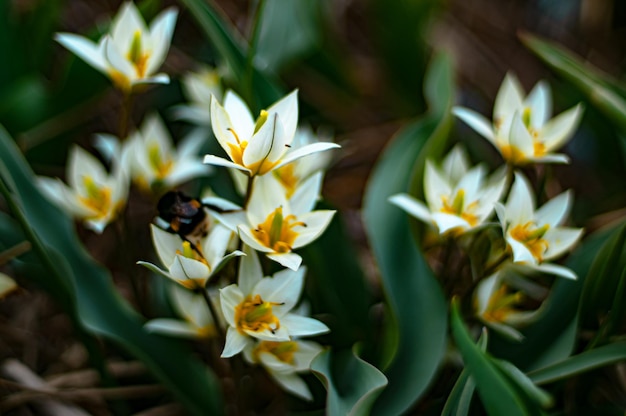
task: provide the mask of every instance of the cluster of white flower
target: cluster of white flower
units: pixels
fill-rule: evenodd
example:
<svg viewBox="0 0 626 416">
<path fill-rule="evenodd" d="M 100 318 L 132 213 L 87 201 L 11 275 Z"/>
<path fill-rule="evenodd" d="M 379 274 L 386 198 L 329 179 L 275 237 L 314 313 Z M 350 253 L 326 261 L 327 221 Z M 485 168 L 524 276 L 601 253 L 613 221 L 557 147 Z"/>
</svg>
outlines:
<svg viewBox="0 0 626 416">
<path fill-rule="evenodd" d="M 97 136 L 95 146 L 112 166 L 110 175 L 96 158 L 77 146 L 72 149 L 68 164 L 68 186 L 58 179 L 40 178 L 41 189 L 62 208 L 99 234 L 123 210 L 131 180 L 141 189 L 157 196 L 188 180 L 210 173 L 211 164 L 231 168 L 235 186 L 246 202 L 243 208 L 221 198 L 192 199 L 172 190 L 167 195 L 193 213 L 190 217 L 174 213 L 167 221 L 160 217 L 151 228 L 153 243 L 162 267 L 143 261 L 137 263 L 175 282 L 170 293 L 173 306 L 182 319 L 155 319 L 146 324 L 146 329 L 168 335 L 193 338 L 224 337 L 223 358 L 242 353 L 248 362 L 264 366 L 273 378 L 288 391 L 304 399 L 312 399 L 308 386 L 297 374 L 308 369 L 312 360 L 322 349 L 321 345 L 298 338 L 329 332 L 329 327 L 305 315 L 303 306 L 294 312 L 303 288 L 306 269 L 295 250 L 314 241 L 329 225 L 335 211 L 315 210 L 328 157 L 319 153 L 339 146 L 331 142 L 318 142 L 307 129 L 298 129 L 297 91 L 292 92 L 265 110 L 255 119 L 243 100 L 233 90 L 223 93 L 216 71 L 203 69 L 200 73 L 188 75 L 184 80 L 185 91 L 192 104 L 174 108 L 174 116 L 194 123 L 198 128 L 176 147 L 160 117 L 148 115 L 141 128 L 124 138 L 103 134 Z M 169 83 L 169 76 L 155 73 L 163 62 L 172 38 L 177 12 L 171 9 L 160 14 L 148 28 L 132 2 L 127 2 L 113 21 L 110 30 L 97 44 L 75 34 L 57 34 L 57 41 L 103 73 L 128 97 L 140 91 L 139 86 L 149 83 Z M 207 154 L 203 161 L 198 155 L 210 125 L 227 158 Z M 265 278 L 257 250 L 287 268 Z M 236 284 L 225 281 L 224 266 L 234 258 L 239 258 Z"/>
<path fill-rule="evenodd" d="M 533 305 L 545 299 L 546 290 L 527 277 L 534 271 L 575 279 L 576 275 L 569 268 L 549 262 L 571 249 L 581 237 L 583 230 L 561 226 L 566 219 L 572 203 L 571 191 L 565 192 L 551 199 L 536 210 L 532 188 L 527 178 L 516 167 L 542 162 L 569 163 L 565 155 L 552 153 L 571 137 L 581 117 L 581 104 L 550 120 L 551 97 L 546 83 L 540 82 L 526 98 L 516 78 L 507 74 L 495 100 L 493 124 L 474 111 L 456 106 L 452 112 L 463 120 L 497 147 L 507 164 L 487 178 L 485 166 L 480 165 L 470 169 L 467 154 L 458 146 L 449 153 L 440 166 L 429 160 L 426 164 L 424 176 L 425 204 L 407 194 L 394 195 L 389 200 L 417 218 L 433 226 L 440 235 L 449 238 L 477 238 L 482 231 L 497 224 L 487 222 L 495 210 L 501 227 L 504 242 L 491 245 L 497 247 L 487 264 L 481 269 L 494 271 L 488 276 L 473 276 L 477 285 L 474 295 L 474 304 L 477 316 L 490 327 L 515 339 L 523 337 L 517 328 L 536 317 L 541 309 L 529 310 L 523 308 L 526 299 L 533 299 Z M 501 202 L 508 190 L 508 197 L 505 204 Z M 506 177 L 515 178 L 512 184 Z"/>
</svg>

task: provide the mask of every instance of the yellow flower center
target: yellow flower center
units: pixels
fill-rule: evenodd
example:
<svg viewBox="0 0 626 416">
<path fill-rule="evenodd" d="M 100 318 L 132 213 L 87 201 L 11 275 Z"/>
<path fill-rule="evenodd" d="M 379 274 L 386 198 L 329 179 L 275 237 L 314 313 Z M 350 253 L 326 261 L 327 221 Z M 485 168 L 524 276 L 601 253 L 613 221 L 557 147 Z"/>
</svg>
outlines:
<svg viewBox="0 0 626 416">
<path fill-rule="evenodd" d="M 463 189 L 459 189 L 451 202 L 447 196 L 442 196 L 442 203 L 443 205 L 440 212 L 454 215 L 460 217 L 469 223 L 473 228 L 478 222 L 478 217 L 470 212 L 478 206 L 478 201 L 473 201 L 465 207 L 465 193 Z"/>
<path fill-rule="evenodd" d="M 283 216 L 283 211 L 282 207 L 278 207 L 270 214 L 269 214 L 264 222 L 258 225 L 256 229 L 252 229 L 253 234 L 262 244 L 278 253 L 291 252 L 293 244 L 299 233 L 293 230 L 294 227 L 299 226 L 306 227 L 305 223 L 300 221 L 293 215 Z"/>
<path fill-rule="evenodd" d="M 522 292 L 511 293 L 506 285 L 503 284 L 497 291 L 493 293 L 488 302 L 488 305 L 486 309 L 482 314 L 483 319 L 492 322 L 503 322 L 511 313 L 515 312 L 515 306 L 517 306 L 523 301 L 524 297 Z"/>
<path fill-rule="evenodd" d="M 161 150 L 157 143 L 154 143 L 149 146 L 148 151 L 148 156 L 149 162 L 155 173 L 158 180 L 162 180 L 168 176 L 171 171 L 173 167 L 173 161 L 167 157 L 163 157 Z"/>
<path fill-rule="evenodd" d="M 150 56 L 150 53 L 144 53 L 142 46 L 142 42 L 141 38 L 142 34 L 140 30 L 135 31 L 131 45 L 127 54 L 127 59 L 132 62 L 135 68 L 136 73 L 139 78 L 145 78 L 146 65 L 147 61 Z"/>
<path fill-rule="evenodd" d="M 291 163 L 278 169 L 272 171 L 274 175 L 280 182 L 286 190 L 286 196 L 288 199 L 292 196 L 296 189 L 297 184 L 299 179 L 294 172 L 295 168 L 295 164 Z"/>
<path fill-rule="evenodd" d="M 268 330 L 273 333 L 280 328 L 280 320 L 272 313 L 272 307 L 280 305 L 280 303 L 269 302 L 265 301 L 258 294 L 253 297 L 249 294 L 243 302 L 235 307 L 235 321 L 237 330 L 243 334 L 247 331 L 258 332 Z"/>
<path fill-rule="evenodd" d="M 268 341 L 260 341 L 253 351 L 253 356 L 255 361 L 259 361 L 259 355 L 263 352 L 267 352 L 273 355 L 281 361 L 293 365 L 294 363 L 294 353 L 298 351 L 298 346 L 297 342 L 291 341 L 282 342 Z"/>
<path fill-rule="evenodd" d="M 109 187 L 103 186 L 102 187 L 95 183 L 93 179 L 89 176 L 83 176 L 83 185 L 87 196 L 78 198 L 82 204 L 95 212 L 92 218 L 103 218 L 107 216 L 112 209 L 111 190 Z"/>
<path fill-rule="evenodd" d="M 543 237 L 550 227 L 548 223 L 540 227 L 536 227 L 533 222 L 528 222 L 522 225 L 517 225 L 509 231 L 510 236 L 516 240 L 524 244 L 533 255 L 537 261 L 541 262 L 544 254 L 548 248 L 548 242 Z"/>
<path fill-rule="evenodd" d="M 189 241 L 182 241 L 182 250 L 176 250 L 176 254 L 180 255 L 186 258 L 192 259 L 200 262 L 206 265 L 210 270 L 210 266 L 202 254 L 201 247 L 197 246 L 193 247 Z M 185 280 L 179 280 L 178 282 L 186 288 L 191 290 L 203 288 L 206 282 L 206 279 L 200 278 L 189 277 Z"/>
</svg>

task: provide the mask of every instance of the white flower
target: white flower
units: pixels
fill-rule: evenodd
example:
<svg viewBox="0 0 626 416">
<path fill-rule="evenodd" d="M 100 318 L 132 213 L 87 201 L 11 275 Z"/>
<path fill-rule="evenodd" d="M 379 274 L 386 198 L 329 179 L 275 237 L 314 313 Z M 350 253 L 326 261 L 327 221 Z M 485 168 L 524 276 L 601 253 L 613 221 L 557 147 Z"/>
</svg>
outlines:
<svg viewBox="0 0 626 416">
<path fill-rule="evenodd" d="M 249 109 L 240 97 L 232 91 L 228 91 L 224 97 L 224 107 L 213 97 L 211 105 L 211 121 L 214 133 L 219 143 L 227 154 L 230 160 L 213 155 L 205 155 L 204 163 L 234 168 L 244 172 L 249 176 L 263 175 L 271 171 L 309 154 L 339 147 L 333 143 L 314 143 L 289 152 L 295 134 L 298 121 L 298 114 L 297 91 L 294 91 L 265 110 L 263 110 L 255 122 Z"/>
<path fill-rule="evenodd" d="M 166 270 L 161 269 L 152 263 L 140 261 L 136 263 L 144 266 L 157 273 L 169 278 L 188 289 L 197 289 L 204 288 L 208 280 L 213 276 L 233 257 L 243 255 L 239 250 L 224 256 L 232 234 L 231 230 L 218 224 L 214 224 L 208 235 L 200 246 L 194 247 L 189 241 L 185 241 L 178 235 L 164 231 L 155 225 L 151 225 L 152 239 L 159 258 Z"/>
<path fill-rule="evenodd" d="M 503 229 L 505 238 L 513 254 L 513 261 L 537 270 L 570 278 L 575 280 L 576 276 L 569 268 L 545 262 L 557 258 L 573 247 L 582 235 L 583 230 L 560 226 L 568 215 L 571 205 L 571 192 L 567 191 L 553 198 L 536 211 L 534 199 L 529 182 L 521 173 L 515 173 L 515 180 L 506 204 L 497 203 L 495 208 Z"/>
<path fill-rule="evenodd" d="M 323 233 L 329 224 L 335 211 L 331 210 L 324 210 L 312 211 L 319 196 L 320 179 L 319 175 L 313 175 L 299 187 L 294 196 L 288 200 L 282 187 L 273 176 L 269 175 L 263 177 L 256 177 L 247 210 L 228 214 L 214 214 L 225 225 L 238 232 L 240 239 L 256 250 L 266 253 L 267 257 L 293 270 L 297 270 L 303 258 L 291 251 L 310 243 Z"/>
<path fill-rule="evenodd" d="M 246 256 L 241 259 L 238 278 L 238 284 L 233 284 L 220 290 L 220 296 L 222 311 L 228 326 L 225 346 L 221 356 L 230 357 L 240 352 L 256 340 L 280 342 L 285 341 L 290 341 L 292 337 L 316 335 L 328 332 L 328 327 L 319 321 L 311 318 L 289 313 L 297 303 L 303 289 L 305 266 L 296 271 L 285 269 L 276 273 L 271 277 L 264 277 L 256 252 L 248 247 L 244 247 Z"/>
<path fill-rule="evenodd" d="M 287 391 L 305 400 L 312 400 L 312 395 L 307 385 L 297 374 L 298 373 L 309 371 L 312 360 L 322 351 L 322 347 L 317 343 L 309 341 L 297 340 L 279 342 L 273 341 L 261 341 L 255 344 L 249 344 L 243 351 L 244 357 L 249 363 L 262 365 L 268 372 L 271 377 L 283 388 Z"/>
<path fill-rule="evenodd" d="M 491 214 L 493 210 L 493 204 L 500 199 L 506 183 L 505 171 L 500 170 L 487 179 L 484 166 L 480 165 L 469 170 L 466 154 L 457 145 L 444 160 L 441 169 L 436 167 L 429 159 L 426 164 L 424 176 L 424 191 L 427 205 L 407 194 L 398 194 L 391 197 L 389 201 L 403 209 L 415 217 L 427 223 L 436 225 L 441 235 L 451 230 L 463 232 L 474 229 L 482 224 Z"/>
<path fill-rule="evenodd" d="M 203 295 L 187 290 L 177 285 L 171 285 L 169 289 L 169 293 L 173 308 L 183 320 L 168 318 L 159 318 L 151 320 L 144 325 L 148 331 L 173 336 L 187 338 L 203 338 L 215 336 L 217 332 L 214 321 Z M 217 304 L 220 299 L 211 299 L 212 303 Z"/>
<path fill-rule="evenodd" d="M 474 305 L 477 317 L 488 326 L 498 332 L 508 337 L 520 341 L 525 337 L 516 329 L 535 321 L 542 310 L 541 306 L 534 310 L 524 310 L 524 304 L 542 302 L 547 297 L 547 290 L 540 286 L 514 273 L 514 267 L 505 264 L 502 268 L 479 283 L 474 294 Z"/>
<path fill-rule="evenodd" d="M 469 109 L 461 107 L 453 107 L 453 113 L 469 125 L 477 132 L 490 141 L 500 152 L 505 160 L 510 164 L 519 165 L 538 162 L 569 163 L 567 155 L 551 153 L 556 149 L 560 148 L 573 134 L 580 120 L 583 107 L 579 104 L 550 120 L 552 112 L 552 104 L 550 91 L 546 83 L 542 81 L 535 86 L 528 96 L 524 98 L 524 92 L 515 76 L 507 74 L 501 86 L 495 101 L 493 115 L 493 124 L 481 115 Z"/>
<path fill-rule="evenodd" d="M 185 97 L 189 100 L 189 104 L 176 106 L 174 109 L 174 114 L 176 118 L 188 121 L 200 126 L 209 126 L 211 123 L 210 111 L 211 103 L 211 97 L 214 96 L 220 101 L 223 93 L 220 80 L 220 76 L 217 70 L 209 67 L 205 67 L 196 72 L 189 72 L 184 76 L 182 84 Z"/>
<path fill-rule="evenodd" d="M 193 178 L 210 173 L 210 167 L 203 164 L 198 154 L 204 140 L 203 134 L 194 134 L 187 136 L 175 149 L 171 137 L 159 116 L 154 113 L 145 120 L 140 130 L 131 135 L 126 152 L 130 171 L 134 180 L 142 189 L 156 191 L 162 188 L 172 188 Z"/>
<path fill-rule="evenodd" d="M 113 221 L 125 203 L 128 190 L 128 178 L 126 172 L 121 163 L 114 164 L 113 172 L 109 175 L 97 159 L 78 146 L 74 146 L 70 151 L 67 174 L 67 179 L 70 186 L 66 186 L 60 179 L 39 177 L 39 185 L 48 198 L 74 217 L 84 221 L 86 226 L 96 232 L 101 233 L 108 223 Z"/>
<path fill-rule="evenodd" d="M 165 73 L 154 74 L 163 62 L 168 52 L 177 16 L 177 11 L 171 8 L 160 13 L 148 28 L 136 7 L 132 2 L 125 2 L 112 22 L 109 34 L 102 37 L 97 44 L 86 38 L 78 35 L 67 33 L 59 33 L 55 36 L 57 41 L 95 68 L 108 76 L 118 88 L 128 93 L 138 84 L 155 83 L 169 83 L 169 78 Z"/>
</svg>

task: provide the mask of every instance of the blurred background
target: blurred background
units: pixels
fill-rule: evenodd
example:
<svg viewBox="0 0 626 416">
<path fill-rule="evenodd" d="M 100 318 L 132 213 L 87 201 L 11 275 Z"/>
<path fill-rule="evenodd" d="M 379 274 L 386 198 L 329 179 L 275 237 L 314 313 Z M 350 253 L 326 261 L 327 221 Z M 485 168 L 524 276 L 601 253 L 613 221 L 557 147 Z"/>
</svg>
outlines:
<svg viewBox="0 0 626 416">
<path fill-rule="evenodd" d="M 243 44 L 258 29 L 256 66 L 288 90 L 299 88 L 301 121 L 342 145 L 327 175 L 323 195 L 329 204 L 339 210 L 375 298 L 380 300 L 380 290 L 360 216 L 362 198 L 371 169 L 386 144 L 400 128 L 427 111 L 422 91 L 425 70 L 433 50 L 446 50 L 453 56 L 457 87 L 457 103 L 490 116 L 495 95 L 507 71 L 516 74 L 528 92 L 540 79 L 546 79 L 552 88 L 555 115 L 583 100 L 586 109 L 580 129 L 562 152 L 569 154 L 573 163 L 553 169 L 561 188 L 574 188 L 576 199 L 572 222 L 591 231 L 624 214 L 626 139 L 600 110 L 567 81 L 553 72 L 521 42 L 519 35 L 528 32 L 565 47 L 618 82 L 624 78 L 626 45 L 626 2 L 612 0 L 266 0 L 262 19 L 256 20 L 258 1 L 220 1 L 214 2 Z M 64 177 L 68 145 L 76 143 L 93 150 L 93 133 L 116 133 L 121 102 L 120 94 L 110 88 L 107 79 L 52 40 L 55 32 L 79 33 L 98 39 L 122 2 L 111 0 L 5 0 L 0 6 L 0 122 L 16 141 L 37 174 Z M 19 292 L 0 302 L 0 359 L 15 357 L 39 374 L 73 373 L 85 367 L 86 353 L 73 337 L 70 321 L 46 294 L 26 283 Z M 137 126 L 149 109 L 156 108 L 167 120 L 171 106 L 185 102 L 180 80 L 183 75 L 204 65 L 222 66 L 213 44 L 208 43 L 192 14 L 178 1 L 147 0 L 139 3 L 147 21 L 168 5 L 181 9 L 170 52 L 162 69 L 174 80 L 170 85 L 151 88 L 137 99 L 132 113 Z M 465 143 L 475 161 L 486 160 L 496 167 L 500 156 L 490 144 L 458 120 L 454 125 L 453 141 Z M 119 255 L 110 244 L 111 233 L 98 236 L 77 227 L 90 253 L 115 272 Z M 150 250 L 149 234 L 144 231 L 154 214 L 154 200 L 138 196 L 130 204 L 138 245 Z M 187 123 L 170 121 L 173 136 L 179 140 L 191 128 Z M 120 365 L 119 374 L 135 377 L 136 367 Z M 15 405 L 11 414 L 30 414 Z M 118 282 L 123 296 L 128 295 L 124 282 Z"/>
</svg>

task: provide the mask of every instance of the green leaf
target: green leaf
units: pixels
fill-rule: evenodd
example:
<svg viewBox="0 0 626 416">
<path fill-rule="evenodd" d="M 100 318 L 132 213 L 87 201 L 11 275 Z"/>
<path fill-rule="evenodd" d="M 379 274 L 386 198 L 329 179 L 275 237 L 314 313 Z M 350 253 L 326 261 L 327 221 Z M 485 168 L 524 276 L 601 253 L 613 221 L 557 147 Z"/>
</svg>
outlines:
<svg viewBox="0 0 626 416">
<path fill-rule="evenodd" d="M 30 241 L 38 258 L 36 263 L 31 263 L 30 267 L 43 266 L 43 273 L 33 273 L 32 278 L 45 285 L 53 286 L 52 294 L 76 321 L 77 325 L 93 334 L 103 336 L 117 343 L 143 362 L 157 378 L 161 380 L 193 414 L 203 415 L 208 412 L 219 413 L 220 409 L 217 381 L 211 372 L 207 369 L 178 341 L 149 334 L 144 330 L 142 320 L 117 293 L 108 272 L 96 263 L 85 251 L 75 233 L 72 220 L 44 198 L 35 184 L 35 177 L 11 139 L 4 130 L 0 129 L 0 166 L 5 166 L 0 171 L 3 195 L 14 216 Z"/>
<path fill-rule="evenodd" d="M 598 321 L 611 311 L 611 306 L 624 300 L 618 290 L 622 276 L 622 272 L 626 266 L 626 222 L 621 227 L 617 227 L 611 237 L 603 246 L 596 256 L 584 284 L 579 307 L 580 324 L 583 328 L 597 328 Z"/>
<path fill-rule="evenodd" d="M 459 310 L 458 301 L 453 300 L 451 311 L 451 321 L 452 333 L 456 344 L 461 354 L 466 368 L 475 381 L 476 387 L 487 412 L 492 415 L 526 415 L 524 399 L 519 396 L 506 378 L 491 360 L 472 340 L 462 320 Z"/>
<path fill-rule="evenodd" d="M 518 386 L 533 400 L 545 408 L 552 406 L 554 402 L 552 396 L 545 391 L 535 385 L 529 377 L 508 361 L 496 359 L 490 360 L 496 365 L 498 369 L 514 383 Z"/>
<path fill-rule="evenodd" d="M 626 101 L 624 97 L 625 89 L 615 81 L 603 74 L 597 69 L 586 63 L 581 59 L 559 45 L 555 44 L 526 33 L 519 36 L 523 43 L 550 67 L 561 75 L 583 92 L 594 105 L 608 117 L 614 121 L 622 130 L 626 132 Z"/>
<path fill-rule="evenodd" d="M 246 55 L 247 47 L 246 42 L 231 29 L 213 6 L 202 0 L 181 0 L 189 9 L 197 21 L 205 35 L 215 48 L 217 52 L 234 76 L 239 82 L 247 77 Z M 254 97 L 247 97 L 255 112 L 275 102 L 283 96 L 283 90 L 275 79 L 270 79 L 269 74 L 261 74 L 257 69 L 253 67 L 253 87 Z M 245 92 L 240 92 L 245 96 Z"/>
<path fill-rule="evenodd" d="M 311 369 L 324 385 L 328 392 L 326 408 L 326 414 L 332 416 L 353 415 L 351 416 L 367 415 L 373 402 L 387 384 L 387 379 L 378 369 L 355 355 L 354 347 L 352 351 L 348 350 L 335 351 L 327 350 L 318 355 L 311 364 Z"/>
<path fill-rule="evenodd" d="M 439 284 L 416 245 L 410 232 L 408 215 L 388 202 L 388 198 L 394 194 L 407 191 L 412 169 L 430 139 L 443 140 L 447 138 L 435 135 L 448 120 L 433 110 L 426 117 L 407 127 L 394 138 L 375 167 L 368 185 L 364 201 L 364 222 L 370 243 L 381 274 L 382 282 L 389 305 L 397 325 L 397 334 L 387 333 L 386 337 L 397 337 L 398 341 L 395 355 L 380 358 L 382 362 L 392 362 L 385 372 L 389 381 L 389 388 L 383 391 L 372 412 L 380 414 L 398 414 L 407 410 L 424 392 L 435 375 L 446 348 L 447 309 L 445 300 Z M 436 74 L 445 69 L 444 73 L 450 74 L 450 60 L 444 55 L 439 55 L 433 61 L 430 74 Z M 441 91 L 443 95 L 451 91 L 451 78 L 442 77 L 432 88 Z M 438 109 L 438 103 L 432 107 Z"/>
<path fill-rule="evenodd" d="M 544 368 L 530 372 L 527 374 L 534 383 L 539 384 L 544 384 L 571 377 L 578 374 L 597 368 L 620 361 L 626 360 L 626 341 L 622 341 L 596 348 L 571 357 L 560 362 Z"/>
</svg>

